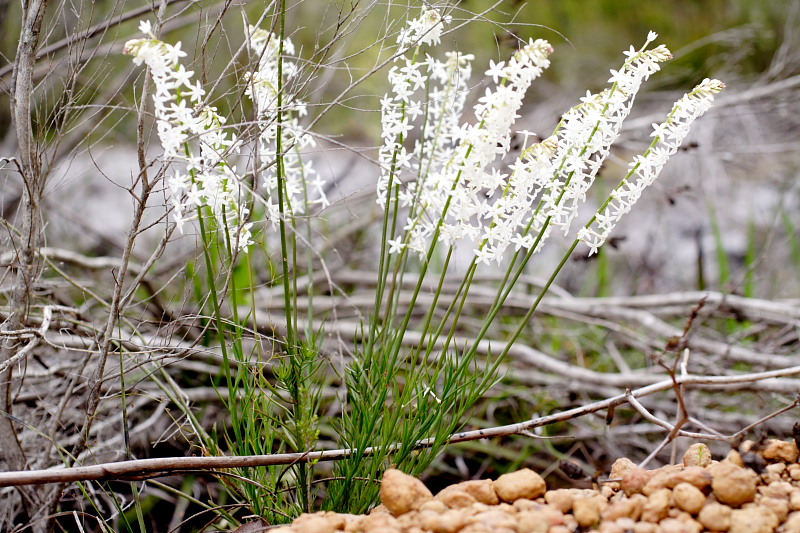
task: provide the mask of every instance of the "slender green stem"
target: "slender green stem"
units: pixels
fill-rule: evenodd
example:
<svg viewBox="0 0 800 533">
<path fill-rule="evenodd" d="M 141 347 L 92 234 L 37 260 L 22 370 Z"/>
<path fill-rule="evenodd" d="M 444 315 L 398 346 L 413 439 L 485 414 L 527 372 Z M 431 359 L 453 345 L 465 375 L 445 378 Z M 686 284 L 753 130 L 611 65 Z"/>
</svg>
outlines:
<svg viewBox="0 0 800 533">
<path fill-rule="evenodd" d="M 283 145 L 283 89 L 279 87 L 277 93 L 276 128 L 276 173 L 278 185 L 277 189 L 278 201 L 282 280 L 284 291 L 284 300 L 287 335 L 287 349 L 290 353 L 297 343 L 293 321 L 292 288 L 289 277 L 290 273 L 287 232 L 285 219 L 286 211 L 286 201 L 285 194 L 286 190 Z M 285 21 L 285 0 L 281 0 L 280 7 L 278 69 L 278 83 L 282 85 L 283 77 L 283 64 Z"/>
</svg>

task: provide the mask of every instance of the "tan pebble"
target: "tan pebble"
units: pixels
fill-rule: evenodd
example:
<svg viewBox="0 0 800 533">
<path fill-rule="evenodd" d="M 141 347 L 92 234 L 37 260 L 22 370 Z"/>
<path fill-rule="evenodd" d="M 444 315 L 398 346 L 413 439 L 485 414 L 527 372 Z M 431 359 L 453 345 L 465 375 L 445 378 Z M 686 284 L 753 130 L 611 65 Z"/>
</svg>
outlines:
<svg viewBox="0 0 800 533">
<path fill-rule="evenodd" d="M 457 485 L 453 485 L 442 490 L 442 491 L 434 497 L 450 509 L 459 509 L 471 506 L 477 502 L 475 498 L 466 492 L 460 489 Z"/>
<path fill-rule="evenodd" d="M 545 494 L 546 486 L 544 479 L 538 474 L 531 470 L 526 468 L 515 472 L 501 475 L 493 484 L 494 490 L 499 498 L 508 502 L 512 502 L 517 499 L 521 498 L 534 499 Z"/>
<path fill-rule="evenodd" d="M 363 519 L 367 517 L 364 515 L 357 515 L 354 519 L 348 520 L 345 526 L 344 531 L 349 533 L 353 533 L 361 531 L 364 529 L 361 524 L 362 524 Z"/>
<path fill-rule="evenodd" d="M 767 508 L 756 506 L 743 509 L 733 509 L 731 516 L 731 526 L 728 533 L 772 533 L 779 523 L 777 518 L 773 512 Z"/>
<path fill-rule="evenodd" d="M 550 528 L 549 524 L 545 521 L 542 518 L 536 511 L 524 511 L 519 514 L 517 524 L 518 533 L 547 533 Z"/>
<path fill-rule="evenodd" d="M 468 523 L 465 527 L 461 529 L 459 533 L 493 533 L 488 527 L 482 524 L 478 523 Z M 423 529 L 421 533 L 430 533 Z"/>
<path fill-rule="evenodd" d="M 795 463 L 789 465 L 787 469 L 789 474 L 790 478 L 795 481 L 800 481 L 800 464 Z"/>
<path fill-rule="evenodd" d="M 680 483 L 688 483 L 701 490 L 703 490 L 711 485 L 712 479 L 711 473 L 705 468 L 697 466 L 690 466 L 677 473 L 673 474 L 671 481 L 675 483 L 669 488 L 672 488 Z"/>
<path fill-rule="evenodd" d="M 688 513 L 695 514 L 699 512 L 704 506 L 706 501 L 706 497 L 700 489 L 688 483 L 680 483 L 673 488 L 673 497 L 676 505 Z"/>
<path fill-rule="evenodd" d="M 787 518 L 783 525 L 783 529 L 784 533 L 800 533 L 800 512 L 792 512 Z"/>
<path fill-rule="evenodd" d="M 567 527 L 571 530 L 576 530 L 580 527 L 577 523 L 575 517 L 571 514 L 564 514 L 564 523 L 563 525 Z"/>
<path fill-rule="evenodd" d="M 676 518 L 666 518 L 659 523 L 659 533 L 699 533 L 703 530 L 703 526 L 698 522 L 691 519 L 687 521 Z"/>
<path fill-rule="evenodd" d="M 478 523 L 471 523 L 464 527 L 459 533 L 496 533 L 485 525 Z M 429 532 L 423 529 L 423 533 L 429 533 Z"/>
<path fill-rule="evenodd" d="M 482 524 L 472 523 L 464 527 L 459 533 L 492 533 L 489 528 Z M 429 533 L 424 530 L 421 531 L 424 533 Z"/>
<path fill-rule="evenodd" d="M 724 462 L 735 464 L 735 465 L 740 467 L 744 467 L 744 462 L 740 453 L 736 450 L 730 450 L 725 459 L 724 458 Z"/>
<path fill-rule="evenodd" d="M 731 517 L 732 509 L 728 506 L 715 502 L 710 502 L 701 510 L 698 516 L 699 522 L 709 530 L 714 531 L 727 531 L 731 525 Z"/>
<path fill-rule="evenodd" d="M 745 453 L 751 451 L 755 445 L 756 444 L 754 441 L 750 440 L 747 440 L 743 441 L 739 448 L 741 452 Z"/>
<path fill-rule="evenodd" d="M 303 514 L 296 518 L 292 525 L 294 530 L 299 529 L 293 526 L 299 526 L 311 521 L 313 528 L 315 524 L 321 524 L 320 519 L 325 520 L 333 530 L 343 530 L 347 523 L 347 516 L 356 516 L 354 515 L 341 515 L 337 513 L 324 511 L 320 511 L 315 513 Z"/>
<path fill-rule="evenodd" d="M 790 483 L 783 481 L 777 481 L 764 486 L 757 487 L 759 492 L 763 497 L 769 497 L 787 500 L 788 501 L 791 493 L 794 491 L 794 487 Z"/>
<path fill-rule="evenodd" d="M 474 514 L 473 521 L 475 523 L 481 523 L 490 527 L 491 528 L 507 528 L 514 529 L 516 526 L 516 519 L 514 515 L 510 515 L 504 512 L 497 510 L 488 510 L 475 515 Z"/>
<path fill-rule="evenodd" d="M 685 467 L 680 464 L 669 464 L 660 467 L 654 470 L 655 472 L 676 473 L 682 471 Z"/>
<path fill-rule="evenodd" d="M 600 523 L 596 529 L 597 533 L 626 533 L 626 529 L 615 522 L 604 522 L 606 521 Z"/>
<path fill-rule="evenodd" d="M 548 533 L 572 533 L 572 531 L 568 526 L 560 525 L 558 526 L 554 526 L 549 529 Z"/>
<path fill-rule="evenodd" d="M 669 507 L 671 497 L 671 490 L 664 488 L 655 492 L 649 496 L 642 509 L 641 520 L 656 523 L 668 515 Z"/>
<path fill-rule="evenodd" d="M 516 514 L 517 510 L 512 504 L 502 502 L 493 508 L 507 514 L 512 515 Z"/>
<path fill-rule="evenodd" d="M 449 510 L 441 514 L 431 514 L 424 517 L 421 522 L 422 527 L 434 533 L 455 533 L 463 528 L 471 518 L 458 510 Z"/>
<path fill-rule="evenodd" d="M 557 489 L 548 491 L 545 493 L 544 498 L 546 503 L 555 507 L 563 513 L 569 512 L 571 510 L 574 498 L 573 492 L 568 489 Z"/>
<path fill-rule="evenodd" d="M 710 450 L 707 445 L 700 443 L 694 443 L 684 452 L 683 461 L 684 466 L 696 466 L 705 467 L 709 465 L 712 459 Z"/>
<path fill-rule="evenodd" d="M 401 533 L 401 529 L 398 527 L 381 526 L 368 530 L 369 533 Z M 421 531 L 425 531 L 422 528 Z"/>
<path fill-rule="evenodd" d="M 611 499 L 611 498 L 617 494 L 617 491 L 613 488 L 607 484 L 604 484 L 600 489 L 600 495 L 603 497 L 607 500 Z"/>
<path fill-rule="evenodd" d="M 793 487 L 794 490 L 790 493 L 789 498 L 789 506 L 791 511 L 800 511 L 800 488 Z"/>
<path fill-rule="evenodd" d="M 601 512 L 602 519 L 613 521 L 622 518 L 628 518 L 635 521 L 639 519 L 643 508 L 647 498 L 640 494 L 636 494 L 628 498 L 622 499 L 612 503 Z"/>
<path fill-rule="evenodd" d="M 423 516 L 427 516 L 440 513 L 438 511 L 426 510 L 422 510 L 418 511 L 411 511 L 400 516 L 396 519 L 401 529 L 407 529 L 411 527 L 418 526 L 421 521 Z"/>
<path fill-rule="evenodd" d="M 748 502 L 753 501 L 756 493 L 756 485 L 758 476 L 751 470 L 738 467 L 730 463 L 720 463 L 712 472 L 713 479 L 712 484 L 712 490 L 718 501 L 735 507 Z"/>
<path fill-rule="evenodd" d="M 674 507 L 669 510 L 668 515 L 671 518 L 678 518 L 687 521 L 693 519 L 693 517 L 691 514 L 676 507 Z"/>
<path fill-rule="evenodd" d="M 593 497 L 576 498 L 573 502 L 573 515 L 580 526 L 584 528 L 594 527 L 599 522 L 601 509 L 599 500 Z"/>
<path fill-rule="evenodd" d="M 400 524 L 401 523 L 405 528 L 409 524 L 415 523 L 425 528 L 424 524 L 429 521 L 435 520 L 442 513 L 430 510 L 420 511 L 412 511 L 396 518 Z M 415 517 L 415 522 L 405 517 L 407 515 L 411 515 Z"/>
<path fill-rule="evenodd" d="M 636 520 L 628 518 L 620 518 L 615 521 L 615 523 L 622 527 L 626 531 L 632 531 L 635 525 Z"/>
<path fill-rule="evenodd" d="M 628 497 L 633 494 L 640 493 L 649 480 L 654 476 L 654 472 L 639 467 L 635 467 L 627 472 L 623 477 L 622 485 L 622 489 Z"/>
<path fill-rule="evenodd" d="M 636 464 L 626 457 L 622 457 L 614 461 L 612 465 L 611 470 L 609 476 L 612 479 L 617 479 L 621 480 L 631 469 L 637 468 Z"/>
<path fill-rule="evenodd" d="M 515 500 L 512 505 L 518 512 L 522 511 L 531 510 L 537 510 L 545 507 L 545 504 L 541 504 L 536 502 L 536 501 L 523 498 Z"/>
<path fill-rule="evenodd" d="M 774 482 L 780 481 L 781 479 L 780 475 L 775 473 L 768 470 L 765 470 L 759 477 L 762 484 L 767 485 Z"/>
<path fill-rule="evenodd" d="M 782 476 L 786 469 L 786 464 L 782 462 L 774 463 L 766 466 L 766 471 Z"/>
<path fill-rule="evenodd" d="M 334 529 L 335 530 L 344 530 L 345 527 L 348 521 L 352 519 L 356 515 L 342 514 L 328 511 L 323 513 L 323 515 L 329 522 Z"/>
<path fill-rule="evenodd" d="M 566 521 L 565 515 L 556 509 L 550 506 L 545 506 L 541 511 L 547 522 L 552 526 L 565 525 Z"/>
<path fill-rule="evenodd" d="M 335 529 L 327 519 L 321 516 L 307 515 L 307 518 L 302 516 L 297 519 L 292 525 L 292 530 L 298 533 L 334 533 Z"/>
<path fill-rule="evenodd" d="M 418 509 L 423 503 L 434 498 L 429 489 L 418 479 L 403 473 L 395 469 L 389 469 L 384 474 L 381 486 L 380 493 L 381 501 L 395 517 L 412 510 Z"/>
<path fill-rule="evenodd" d="M 433 511 L 438 513 L 442 513 L 448 509 L 447 505 L 439 499 L 439 495 L 434 499 L 426 501 L 419 506 L 419 511 Z"/>
<path fill-rule="evenodd" d="M 268 530 L 272 533 L 295 533 L 295 530 L 289 525 L 285 525 L 283 526 L 278 527 Z M 260 529 L 257 529 L 257 531 L 260 531 Z M 258 527 L 260 528 L 260 526 L 256 526 Z"/>
<path fill-rule="evenodd" d="M 546 533 L 551 527 L 564 525 L 564 515 L 553 509 L 541 510 L 521 511 L 517 517 L 517 526 L 519 533 Z"/>
<path fill-rule="evenodd" d="M 470 510 L 473 514 L 477 514 L 481 512 L 489 510 L 493 508 L 493 506 L 490 506 L 479 502 L 474 504 Z"/>
<path fill-rule="evenodd" d="M 393 516 L 386 513 L 373 513 L 365 516 L 361 523 L 361 528 L 366 531 L 370 531 L 379 528 L 395 528 L 399 529 L 401 523 Z"/>
<path fill-rule="evenodd" d="M 673 473 L 664 471 L 657 471 L 644 486 L 641 491 L 645 496 L 649 496 L 657 491 L 665 488 L 669 488 Z"/>
<path fill-rule="evenodd" d="M 500 502 L 494 489 L 492 480 L 470 480 L 455 485 L 460 488 L 465 492 L 469 494 L 479 502 L 489 505 L 496 505 Z"/>
<path fill-rule="evenodd" d="M 788 500 L 769 497 L 760 498 L 759 505 L 760 505 L 769 509 L 774 513 L 780 522 L 782 522 L 787 518 L 789 511 L 789 504 Z"/>
<path fill-rule="evenodd" d="M 797 447 L 793 441 L 788 442 L 776 439 L 771 439 L 766 442 L 760 453 L 766 460 L 771 461 L 777 460 L 786 462 L 787 463 L 794 463 L 798 457 L 798 451 Z"/>
<path fill-rule="evenodd" d="M 634 533 L 658 533 L 658 525 L 654 523 L 646 522 L 637 522 L 633 529 Z"/>
</svg>

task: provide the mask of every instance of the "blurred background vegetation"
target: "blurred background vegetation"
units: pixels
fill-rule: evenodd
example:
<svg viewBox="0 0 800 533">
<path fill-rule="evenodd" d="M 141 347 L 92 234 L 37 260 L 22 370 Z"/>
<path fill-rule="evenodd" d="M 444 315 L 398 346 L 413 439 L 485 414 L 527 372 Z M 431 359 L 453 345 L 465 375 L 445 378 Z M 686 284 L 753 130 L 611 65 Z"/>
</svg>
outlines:
<svg viewBox="0 0 800 533">
<path fill-rule="evenodd" d="M 463 0 L 453 4 L 451 30 L 443 40 L 442 49 L 455 49 L 476 55 L 475 66 L 486 65 L 489 59 L 504 58 L 517 44 L 517 39 L 546 38 L 556 48 L 553 64 L 532 95 L 550 84 L 573 96 L 605 86 L 608 68 L 617 64 L 623 49 L 641 44 L 652 29 L 676 56 L 648 89 L 682 89 L 712 75 L 733 83 L 768 76 L 788 76 L 798 69 L 797 62 L 780 72 L 769 71 L 787 36 L 797 28 L 797 3 L 784 0 L 685 0 L 670 2 L 643 0 L 550 1 L 542 0 Z M 180 40 L 196 64 L 209 73 L 220 73 L 244 40 L 241 10 L 231 10 L 218 22 L 216 16 L 224 2 L 200 1 L 170 1 L 168 23 L 161 37 L 172 42 Z M 330 58 L 347 57 L 347 64 L 334 62 L 337 73 L 307 98 L 313 102 L 326 102 L 389 55 L 379 38 L 397 31 L 411 4 L 395 2 L 371 6 L 363 12 L 364 18 Z M 90 2 L 52 5 L 47 12 L 51 22 L 40 49 L 145 5 L 139 1 L 102 0 Z M 289 3 L 288 23 L 300 57 L 309 58 L 335 29 L 337 16 L 360 3 L 313 0 Z M 89 39 L 85 46 L 109 45 L 113 48 L 93 58 L 92 65 L 81 72 L 81 91 L 87 98 L 105 84 L 111 71 L 130 70 L 127 59 L 119 56 L 123 41 L 136 36 L 138 20 L 149 17 L 146 12 Z M 0 68 L 6 67 L 16 51 L 21 6 L 16 2 L 0 2 Z M 340 108 L 326 124 L 329 132 L 362 136 L 365 125 L 361 117 L 342 122 L 340 115 L 348 112 Z M 0 106 L 0 139 L 7 134 L 9 122 L 7 94 L 10 72 L 2 75 L 4 105 Z M 383 94 L 385 77 L 377 75 L 349 94 Z M 241 2 L 251 24 L 256 21 L 270 2 Z M 56 70 L 81 56 L 73 50 L 68 58 L 55 53 L 49 67 Z M 40 91 L 51 91 L 54 107 L 58 94 L 53 87 L 39 87 Z M 198 49 L 210 35 L 205 47 Z"/>
<path fill-rule="evenodd" d="M 606 85 L 609 68 L 618 68 L 629 45 L 640 47 L 652 29 L 676 56 L 645 87 L 633 114 L 647 117 L 624 135 L 615 162 L 601 174 L 609 186 L 616 181 L 628 157 L 642 148 L 650 123 L 660 121 L 672 103 L 685 90 L 708 76 L 723 79 L 729 88 L 725 97 L 800 74 L 798 37 L 800 2 L 783 0 L 581 1 L 466 0 L 448 5 L 452 21 L 439 49 L 475 54 L 475 94 L 481 94 L 482 72 L 489 61 L 507 58 L 521 39 L 547 38 L 555 47 L 551 68 L 533 86 L 518 126 L 547 136 L 561 114 L 588 90 L 596 91 Z M 670 246 L 704 258 L 705 264 L 671 264 L 668 257 L 649 257 L 650 266 L 616 268 L 594 262 L 561 279 L 570 290 L 585 294 L 609 294 L 613 285 L 623 293 L 692 288 L 721 287 L 736 277 L 740 292 L 747 270 L 746 257 L 755 243 L 770 243 L 766 233 L 778 225 L 785 254 L 760 265 L 764 268 L 786 263 L 791 269 L 779 275 L 765 270 L 758 294 L 765 296 L 799 296 L 800 288 L 795 270 L 798 244 L 791 230 L 800 223 L 791 209 L 799 199 L 791 184 L 797 165 L 792 149 L 800 139 L 788 92 L 780 98 L 754 99 L 753 107 L 724 114 L 713 133 L 707 133 L 698 154 L 689 153 L 670 165 L 651 198 L 657 205 L 639 209 L 655 217 L 694 221 L 672 232 L 685 234 Z M 138 35 L 137 21 L 154 16 L 142 2 L 102 0 L 51 5 L 39 71 L 37 121 L 42 141 L 50 143 L 53 168 L 92 147 L 130 146 L 135 137 L 134 108 L 143 73 L 121 54 L 123 41 Z M 322 146 L 327 150 L 346 145 L 355 153 L 372 158 L 379 136 L 378 99 L 386 92 L 385 64 L 405 17 L 416 12 L 419 2 L 363 3 L 308 0 L 288 3 L 287 20 L 302 68 L 300 94 L 309 104 L 309 121 L 315 121 L 314 133 L 333 142 Z M 214 88 L 209 100 L 235 123 L 248 121 L 253 112 L 236 87 L 251 61 L 242 46 L 244 19 L 255 24 L 270 2 L 172 1 L 167 7 L 162 39 L 182 42 L 189 55 L 186 64 Z M 13 152 L 14 141 L 9 128 L 9 65 L 17 43 L 20 8 L 17 3 L 0 2 L 0 138 L 6 153 Z M 753 197 L 727 198 L 756 181 L 768 184 L 770 197 L 757 206 Z M 131 12 L 124 22 L 99 30 L 78 46 L 63 47 L 64 40 Z M 364 183 L 374 179 L 374 168 L 360 168 Z M 714 150 L 715 164 L 696 160 L 707 155 Z M 786 209 L 781 221 L 770 219 L 770 213 Z M 16 185 L 9 182 L 6 200 L 13 199 Z M 687 213 L 663 207 L 682 203 Z M 54 179 L 49 189 L 54 191 L 65 183 Z M 663 263 L 668 266 L 654 273 L 651 266 Z M 75 74 L 64 75 L 74 65 L 80 66 Z M 275 22 L 267 18 L 260 26 L 268 27 Z M 649 239 L 668 242 L 669 235 Z M 342 181 L 332 169 L 331 181 Z"/>
</svg>

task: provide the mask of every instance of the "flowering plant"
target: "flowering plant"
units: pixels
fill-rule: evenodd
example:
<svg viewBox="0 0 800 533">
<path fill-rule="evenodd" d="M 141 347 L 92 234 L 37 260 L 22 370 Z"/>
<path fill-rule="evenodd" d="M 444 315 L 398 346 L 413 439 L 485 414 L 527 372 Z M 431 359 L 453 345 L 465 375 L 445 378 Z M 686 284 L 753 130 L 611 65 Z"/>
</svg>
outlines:
<svg viewBox="0 0 800 533">
<path fill-rule="evenodd" d="M 658 36 L 651 32 L 641 49 L 631 47 L 620 70 L 613 70 L 607 90 L 588 94 L 564 115 L 552 135 L 531 145 L 529 132 L 520 132 L 524 139 L 519 156 L 511 157 L 515 123 L 530 85 L 550 65 L 551 45 L 543 39 L 526 41 L 507 61 L 491 62 L 485 74 L 490 83 L 473 107 L 474 122 L 463 122 L 474 56 L 452 51 L 437 59 L 430 48 L 439 44 L 449 18 L 436 9 L 427 8 L 397 36 L 398 52 L 387 75 L 391 89 L 380 101 L 382 140 L 378 153 L 377 204 L 384 210 L 374 304 L 358 333 L 360 342 L 345 371 L 341 413 L 334 421 L 337 443 L 351 452 L 335 466 L 324 505 L 335 510 L 363 511 L 374 502 L 378 488 L 362 479 L 376 479 L 389 464 L 417 474 L 426 468 L 461 426 L 470 410 L 496 380 L 498 365 L 525 328 L 539 302 L 574 249 L 583 242 L 593 255 L 679 147 L 693 121 L 707 110 L 724 84 L 708 79 L 678 101 L 664 123 L 655 127 L 652 146 L 631 161 L 629 172 L 589 221 L 575 230 L 572 225 L 643 84 L 671 55 L 665 46 L 648 47 Z M 285 90 L 299 71 L 292 42 L 282 35 L 247 26 L 247 45 L 256 59 L 256 69 L 244 77 L 245 93 L 253 102 L 258 137 L 252 148 L 263 192 L 247 187 L 234 162 L 245 153 L 245 146 L 214 108 L 203 103 L 204 91 L 179 62 L 186 53 L 155 38 L 148 23 L 140 24 L 147 37 L 127 42 L 125 49 L 137 64 L 147 64 L 155 86 L 153 101 L 164 162 L 175 167 L 169 182 L 176 225 L 211 211 L 217 229 L 224 229 L 229 269 L 236 267 L 236 252 L 256 248 L 250 204 L 262 202 L 266 221 L 279 229 L 286 337 L 273 343 L 274 381 L 267 380 L 262 372 L 231 371 L 226 341 L 242 369 L 253 363 L 240 338 L 249 323 L 238 315 L 239 288 L 230 286 L 230 317 L 218 300 L 211 254 L 205 251 L 210 295 L 225 362 L 234 437 L 228 437 L 229 446 L 242 454 L 287 448 L 300 453 L 316 447 L 319 422 L 319 350 L 314 332 L 323 328 L 309 316 L 306 336 L 299 333 L 297 295 L 298 268 L 295 218 L 313 206 L 328 206 L 322 179 L 300 154 L 315 147 L 314 137 L 299 122 L 308 110 L 303 102 Z M 498 356 L 485 347 L 486 336 L 533 255 L 541 250 L 554 227 L 575 239 Z M 506 270 L 476 335 L 463 340 L 460 320 L 479 264 L 504 264 Z M 272 471 L 258 481 L 269 493 L 254 497 L 251 484 L 237 489 L 264 513 L 279 505 L 281 476 Z M 314 501 L 312 465 L 294 465 L 295 509 L 310 510 Z M 439 301 L 458 249 L 471 249 L 470 262 L 451 301 Z M 485 368 L 478 369 L 478 351 L 489 352 Z M 253 434 L 269 435 L 258 442 L 245 438 Z M 402 287 L 411 279 L 411 296 Z M 258 311 L 254 306 L 249 312 L 253 321 Z M 205 450 L 219 452 L 211 442 Z M 499 162 L 514 158 L 505 168 Z"/>
</svg>

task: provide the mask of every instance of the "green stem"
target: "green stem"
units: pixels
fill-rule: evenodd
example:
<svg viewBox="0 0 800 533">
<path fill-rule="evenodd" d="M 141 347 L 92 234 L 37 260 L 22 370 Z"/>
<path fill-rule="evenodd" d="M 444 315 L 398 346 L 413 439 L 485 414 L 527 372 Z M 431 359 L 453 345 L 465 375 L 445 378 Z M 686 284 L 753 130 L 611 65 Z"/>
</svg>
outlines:
<svg viewBox="0 0 800 533">
<path fill-rule="evenodd" d="M 283 90 L 280 86 L 277 91 L 276 130 L 276 169 L 279 218 L 279 226 L 281 253 L 282 280 L 284 291 L 284 300 L 287 335 L 287 351 L 291 352 L 297 343 L 293 322 L 292 289 L 289 277 L 289 258 L 285 217 L 285 181 L 283 145 L 282 139 L 283 129 Z M 279 41 L 278 64 L 278 83 L 282 85 L 285 21 L 285 0 L 281 0 L 280 8 Z"/>
</svg>

